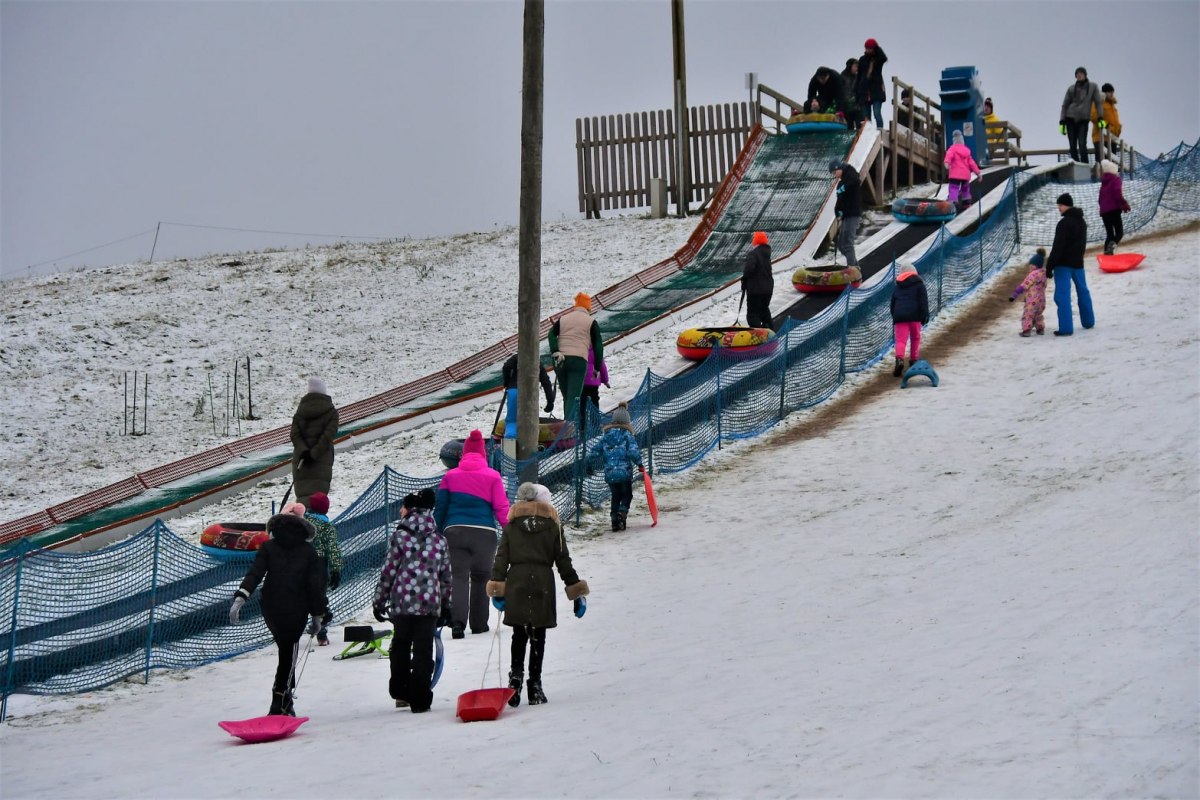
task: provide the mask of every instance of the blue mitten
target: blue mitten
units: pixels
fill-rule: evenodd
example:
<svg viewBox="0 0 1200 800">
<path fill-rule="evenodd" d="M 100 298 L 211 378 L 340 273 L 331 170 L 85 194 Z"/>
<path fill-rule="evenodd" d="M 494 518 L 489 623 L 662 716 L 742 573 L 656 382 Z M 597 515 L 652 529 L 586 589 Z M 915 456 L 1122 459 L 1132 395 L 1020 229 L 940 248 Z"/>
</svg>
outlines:
<svg viewBox="0 0 1200 800">
<path fill-rule="evenodd" d="M 504 611 L 506 606 L 506 600 L 502 597 L 493 597 L 491 602 L 494 607 L 498 610 L 502 612 Z"/>
<path fill-rule="evenodd" d="M 576 618 L 582 618 L 586 612 L 587 604 L 586 597 L 581 597 L 574 600 L 574 614 Z"/>
</svg>

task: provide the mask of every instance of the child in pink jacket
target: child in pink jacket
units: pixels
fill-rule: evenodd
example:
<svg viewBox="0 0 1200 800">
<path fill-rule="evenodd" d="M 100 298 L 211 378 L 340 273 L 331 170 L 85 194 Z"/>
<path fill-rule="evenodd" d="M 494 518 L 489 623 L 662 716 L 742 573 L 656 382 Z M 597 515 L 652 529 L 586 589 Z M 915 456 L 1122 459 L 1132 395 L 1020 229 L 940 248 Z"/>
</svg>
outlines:
<svg viewBox="0 0 1200 800">
<path fill-rule="evenodd" d="M 946 153 L 944 164 L 948 171 L 949 192 L 948 197 L 949 202 L 959 205 L 959 210 L 964 210 L 971 205 L 971 193 L 969 187 L 971 175 L 974 174 L 981 177 L 981 172 L 970 151 L 965 145 L 962 132 L 955 130 L 952 135 L 953 143 Z"/>
<path fill-rule="evenodd" d="M 1008 300 L 1012 303 L 1020 294 L 1025 293 L 1025 303 L 1020 336 L 1027 337 L 1031 336 L 1031 329 L 1036 328 L 1037 335 L 1044 335 L 1045 330 L 1043 313 L 1046 305 L 1046 291 L 1047 279 L 1044 267 L 1046 252 L 1044 248 L 1038 248 L 1037 252 L 1030 260 L 1031 270 Z"/>
</svg>

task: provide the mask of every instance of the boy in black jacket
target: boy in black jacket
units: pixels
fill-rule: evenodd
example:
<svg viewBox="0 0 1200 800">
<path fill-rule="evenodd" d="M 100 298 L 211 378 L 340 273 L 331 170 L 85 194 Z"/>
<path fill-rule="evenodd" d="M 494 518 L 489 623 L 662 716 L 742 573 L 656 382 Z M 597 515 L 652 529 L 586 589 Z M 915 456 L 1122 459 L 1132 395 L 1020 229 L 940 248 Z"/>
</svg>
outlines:
<svg viewBox="0 0 1200 800">
<path fill-rule="evenodd" d="M 292 696 L 295 681 L 294 670 L 300 639 L 311 614 L 310 630 L 314 634 L 332 618 L 327 613 L 325 569 L 311 542 L 316 533 L 314 526 L 301 516 L 290 513 L 272 515 L 267 524 L 267 532 L 273 537 L 257 551 L 255 559 L 236 593 L 230 612 L 230 624 L 239 624 L 240 610 L 262 581 L 263 586 L 261 605 L 263 618 L 278 648 L 278 660 L 269 715 L 295 715 Z"/>
<path fill-rule="evenodd" d="M 896 362 L 893 373 L 894 377 L 900 377 L 904 371 L 904 354 L 909 338 L 912 342 L 908 367 L 919 360 L 919 354 L 922 325 L 928 323 L 929 315 L 927 291 L 922 279 L 915 271 L 908 271 L 898 275 L 890 304 L 891 312 L 894 324 Z"/>
</svg>

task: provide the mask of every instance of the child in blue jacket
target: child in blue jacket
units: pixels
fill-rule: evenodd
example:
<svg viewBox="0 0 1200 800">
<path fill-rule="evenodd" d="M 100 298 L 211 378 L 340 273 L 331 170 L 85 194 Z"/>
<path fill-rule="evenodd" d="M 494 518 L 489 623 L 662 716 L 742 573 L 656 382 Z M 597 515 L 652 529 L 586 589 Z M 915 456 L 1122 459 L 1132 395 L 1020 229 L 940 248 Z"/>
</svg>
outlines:
<svg viewBox="0 0 1200 800">
<path fill-rule="evenodd" d="M 603 428 L 603 435 L 590 456 L 593 463 L 603 460 L 605 479 L 611 490 L 611 523 L 613 531 L 624 530 L 632 497 L 633 467 L 643 468 L 639 446 L 634 435 L 626 402 L 621 402 L 613 412 L 610 424 Z"/>
</svg>

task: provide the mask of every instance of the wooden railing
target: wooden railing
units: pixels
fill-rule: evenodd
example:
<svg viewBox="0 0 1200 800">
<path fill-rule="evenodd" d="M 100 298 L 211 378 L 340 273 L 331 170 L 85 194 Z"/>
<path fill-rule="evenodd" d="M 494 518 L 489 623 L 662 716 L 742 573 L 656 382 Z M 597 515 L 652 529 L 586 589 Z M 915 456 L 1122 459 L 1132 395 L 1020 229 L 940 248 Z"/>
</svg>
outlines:
<svg viewBox="0 0 1200 800">
<path fill-rule="evenodd" d="M 589 218 L 599 218 L 601 209 L 634 208 L 650 205 L 650 181 L 654 178 L 666 178 L 670 202 L 679 204 L 679 183 L 677 173 L 678 136 L 673 112 L 669 110 L 576 119 L 576 138 L 579 197 L 579 210 Z M 747 102 L 689 108 L 687 153 L 690 180 L 688 203 L 706 201 L 716 190 L 736 159 L 754 124 Z"/>
<path fill-rule="evenodd" d="M 1102 157 L 1114 161 L 1117 165 L 1120 173 L 1132 173 L 1134 166 L 1134 148 L 1125 140 L 1112 134 L 1106 129 L 1102 129 L 1100 139 L 1102 147 Z M 1030 150 L 1024 150 L 1023 154 L 1026 158 L 1044 156 L 1069 156 L 1070 152 L 1069 148 L 1057 148 Z M 1091 140 L 1089 134 L 1088 143 L 1089 148 L 1088 153 L 1090 157 L 1094 155 L 1095 144 Z"/>
<path fill-rule="evenodd" d="M 781 93 L 762 84 L 757 84 L 755 98 L 758 114 L 762 119 L 763 128 L 768 128 L 773 122 L 776 134 L 784 132 L 784 127 L 791 116 L 792 109 L 800 109 L 804 104 L 800 101 L 794 100 Z M 774 105 L 773 109 L 763 103 L 764 96 L 768 97 L 768 103 L 773 99 Z"/>
<path fill-rule="evenodd" d="M 998 120 L 990 123 L 985 123 L 989 157 L 992 164 L 1002 163 L 1007 165 L 1014 163 L 1023 166 L 1027 164 L 1027 158 L 1021 146 L 1022 131 L 1009 121 Z"/>
<path fill-rule="evenodd" d="M 892 116 L 887 125 L 885 151 L 891 172 L 891 186 L 894 193 L 900 186 L 900 157 L 906 161 L 905 186 L 914 185 L 916 167 L 925 169 L 927 181 L 940 183 L 945 180 L 944 171 L 945 136 L 941 120 L 941 107 L 939 103 L 893 75 L 891 99 Z M 910 103 L 903 103 L 900 99 L 905 90 L 912 93 Z"/>
</svg>

